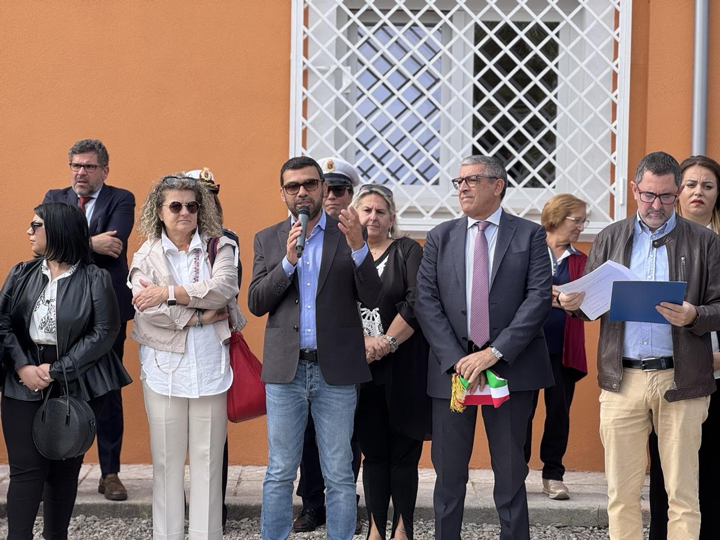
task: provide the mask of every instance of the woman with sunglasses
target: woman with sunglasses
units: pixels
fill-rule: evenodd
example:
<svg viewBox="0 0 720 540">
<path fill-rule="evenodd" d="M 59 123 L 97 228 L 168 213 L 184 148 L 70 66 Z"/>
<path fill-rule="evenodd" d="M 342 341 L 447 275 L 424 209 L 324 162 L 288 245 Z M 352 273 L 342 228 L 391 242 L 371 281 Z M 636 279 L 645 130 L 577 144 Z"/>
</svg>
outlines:
<svg viewBox="0 0 720 540">
<path fill-rule="evenodd" d="M 429 439 L 431 419 L 431 402 L 426 392 L 428 347 L 414 314 L 416 279 L 422 256 L 422 247 L 413 239 L 398 237 L 395 206 L 392 191 L 382 184 L 364 184 L 359 190 L 352 203 L 360 217 L 360 222 L 367 230 L 367 242 L 383 285 L 383 295 L 378 308 L 370 310 L 360 305 L 365 332 L 366 356 L 372 375 L 372 381 L 361 386 L 356 419 L 356 432 L 364 458 L 363 467 L 363 481 L 370 524 L 368 538 L 372 540 L 385 539 L 389 503 L 392 497 L 394 512 L 390 536 L 400 540 L 413 539 L 413 519 L 418 487 L 418 466 L 424 439 Z"/>
<path fill-rule="evenodd" d="M 544 328 L 545 335 L 555 381 L 555 385 L 544 390 L 546 416 L 540 450 L 540 457 L 544 464 L 542 471 L 543 493 L 556 500 L 569 499 L 569 491 L 563 481 L 565 469 L 562 461 L 567 448 L 570 423 L 570 410 L 576 383 L 588 373 L 584 341 L 584 321 L 570 317 L 559 304 L 557 286 L 576 280 L 583 275 L 587 256 L 573 246 L 588 223 L 585 202 L 570 194 L 560 194 L 549 199 L 542 210 L 541 223 L 546 229 L 546 238 L 553 275 L 552 309 Z M 540 392 L 535 390 L 532 413 L 529 418 L 525 448 L 525 459 L 529 462 L 531 455 L 532 423 Z"/>
<path fill-rule="evenodd" d="M 155 538 L 184 538 L 185 499 L 184 494 L 184 467 L 188 454 L 190 467 L 189 539 L 222 539 L 222 505 L 221 484 L 223 452 L 227 426 L 227 391 L 233 380 L 229 365 L 230 326 L 239 323 L 240 317 L 235 300 L 238 291 L 237 244 L 223 235 L 219 213 L 206 188 L 195 179 L 180 173 L 164 178 L 153 187 L 142 208 L 139 231 L 148 239 L 134 255 L 129 275 L 136 313 L 131 337 L 140 343 L 141 376 L 150 432 L 153 467 L 153 529 Z M 207 249 L 210 238 L 220 238 L 214 263 L 210 266 Z"/>
<path fill-rule="evenodd" d="M 682 179 L 681 190 L 676 202 L 675 209 L 678 215 L 720 234 L 720 164 L 709 157 L 699 155 L 686 158 L 680 165 Z M 699 453 L 699 500 L 702 519 L 699 540 L 715 540 L 720 537 L 720 514 L 718 510 L 720 503 L 720 461 L 718 457 L 720 450 L 720 440 L 717 435 L 720 425 L 720 394 L 716 393 L 711 395 L 707 418 L 702 425 L 702 441 Z M 659 453 L 657 436 L 653 430 L 650 437 L 650 508 L 651 518 L 649 534 L 649 540 L 665 539 L 667 535 L 668 501 Z M 720 356 L 717 331 L 711 334 L 716 384 L 720 391 Z"/>
<path fill-rule="evenodd" d="M 47 392 L 53 397 L 59 397 L 66 382 L 71 396 L 87 401 L 97 418 L 108 393 L 132 382 L 112 348 L 120 327 L 119 309 L 109 273 L 91 264 L 87 220 L 78 208 L 62 203 L 47 203 L 34 208 L 35 214 L 27 232 L 35 259 L 13 266 L 0 294 L 0 340 L 4 348 L 1 417 L 10 468 L 10 480 L 7 498 L 8 539 L 31 539 L 39 504 L 43 500 L 44 538 L 67 538 L 67 532 L 77 493 L 78 477 L 84 455 L 62 460 L 50 460 L 41 455 L 35 446 L 32 436 L 33 420 Z"/>
</svg>

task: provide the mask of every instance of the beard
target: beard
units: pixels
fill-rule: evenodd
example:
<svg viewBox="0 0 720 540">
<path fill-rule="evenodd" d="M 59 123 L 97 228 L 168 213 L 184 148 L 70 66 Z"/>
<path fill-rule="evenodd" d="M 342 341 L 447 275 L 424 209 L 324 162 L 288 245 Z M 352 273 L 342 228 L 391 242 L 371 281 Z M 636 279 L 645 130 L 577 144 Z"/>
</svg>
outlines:
<svg viewBox="0 0 720 540">
<path fill-rule="evenodd" d="M 317 201 L 310 197 L 302 197 L 294 200 L 288 207 L 292 215 L 297 219 L 300 207 L 306 207 L 309 213 L 309 220 L 311 221 L 317 217 L 322 209 L 322 199 Z"/>
</svg>

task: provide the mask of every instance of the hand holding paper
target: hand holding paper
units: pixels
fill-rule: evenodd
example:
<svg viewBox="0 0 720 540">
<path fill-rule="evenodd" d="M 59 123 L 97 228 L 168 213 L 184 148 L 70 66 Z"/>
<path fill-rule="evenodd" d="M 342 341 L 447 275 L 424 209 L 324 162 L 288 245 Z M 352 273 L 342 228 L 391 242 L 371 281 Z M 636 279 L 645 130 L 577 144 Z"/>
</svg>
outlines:
<svg viewBox="0 0 720 540">
<path fill-rule="evenodd" d="M 667 302 L 661 302 L 656 308 L 659 313 L 671 324 L 679 327 L 686 326 L 694 322 L 698 315 L 697 309 L 691 304 L 685 301 L 681 305 Z"/>
<path fill-rule="evenodd" d="M 622 265 L 613 261 L 607 261 L 592 272 L 572 282 L 557 287 L 559 291 L 565 295 L 560 298 L 563 308 L 571 311 L 579 308 L 586 314 L 589 319 L 593 320 L 610 310 L 612 283 L 616 281 L 639 281 L 638 277 L 629 269 Z M 565 298 L 574 293 L 586 293 L 582 299 L 578 296 Z"/>
</svg>

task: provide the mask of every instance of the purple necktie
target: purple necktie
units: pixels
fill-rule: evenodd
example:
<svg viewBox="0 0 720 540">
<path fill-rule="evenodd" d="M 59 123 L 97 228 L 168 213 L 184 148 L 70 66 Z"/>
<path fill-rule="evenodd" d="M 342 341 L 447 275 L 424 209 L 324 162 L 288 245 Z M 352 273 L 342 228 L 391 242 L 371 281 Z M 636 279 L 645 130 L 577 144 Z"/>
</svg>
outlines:
<svg viewBox="0 0 720 540">
<path fill-rule="evenodd" d="M 472 287 L 470 329 L 470 337 L 477 346 L 481 347 L 488 342 L 490 337 L 489 328 L 489 278 L 488 273 L 489 259 L 488 244 L 484 232 L 491 222 L 480 221 L 476 223 L 478 230 L 475 242 Z"/>
</svg>

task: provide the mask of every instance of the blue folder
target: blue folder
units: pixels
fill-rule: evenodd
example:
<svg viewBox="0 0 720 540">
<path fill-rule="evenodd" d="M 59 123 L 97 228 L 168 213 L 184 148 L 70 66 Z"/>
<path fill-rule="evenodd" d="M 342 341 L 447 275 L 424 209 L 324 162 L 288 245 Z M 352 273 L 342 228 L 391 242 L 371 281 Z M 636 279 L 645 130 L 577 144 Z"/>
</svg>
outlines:
<svg viewBox="0 0 720 540">
<path fill-rule="evenodd" d="M 655 281 L 615 281 L 613 283 L 609 321 L 627 321 L 666 324 L 671 324 L 656 310 L 656 306 L 662 302 L 668 302 L 682 305 L 684 299 L 687 282 Z"/>
</svg>

